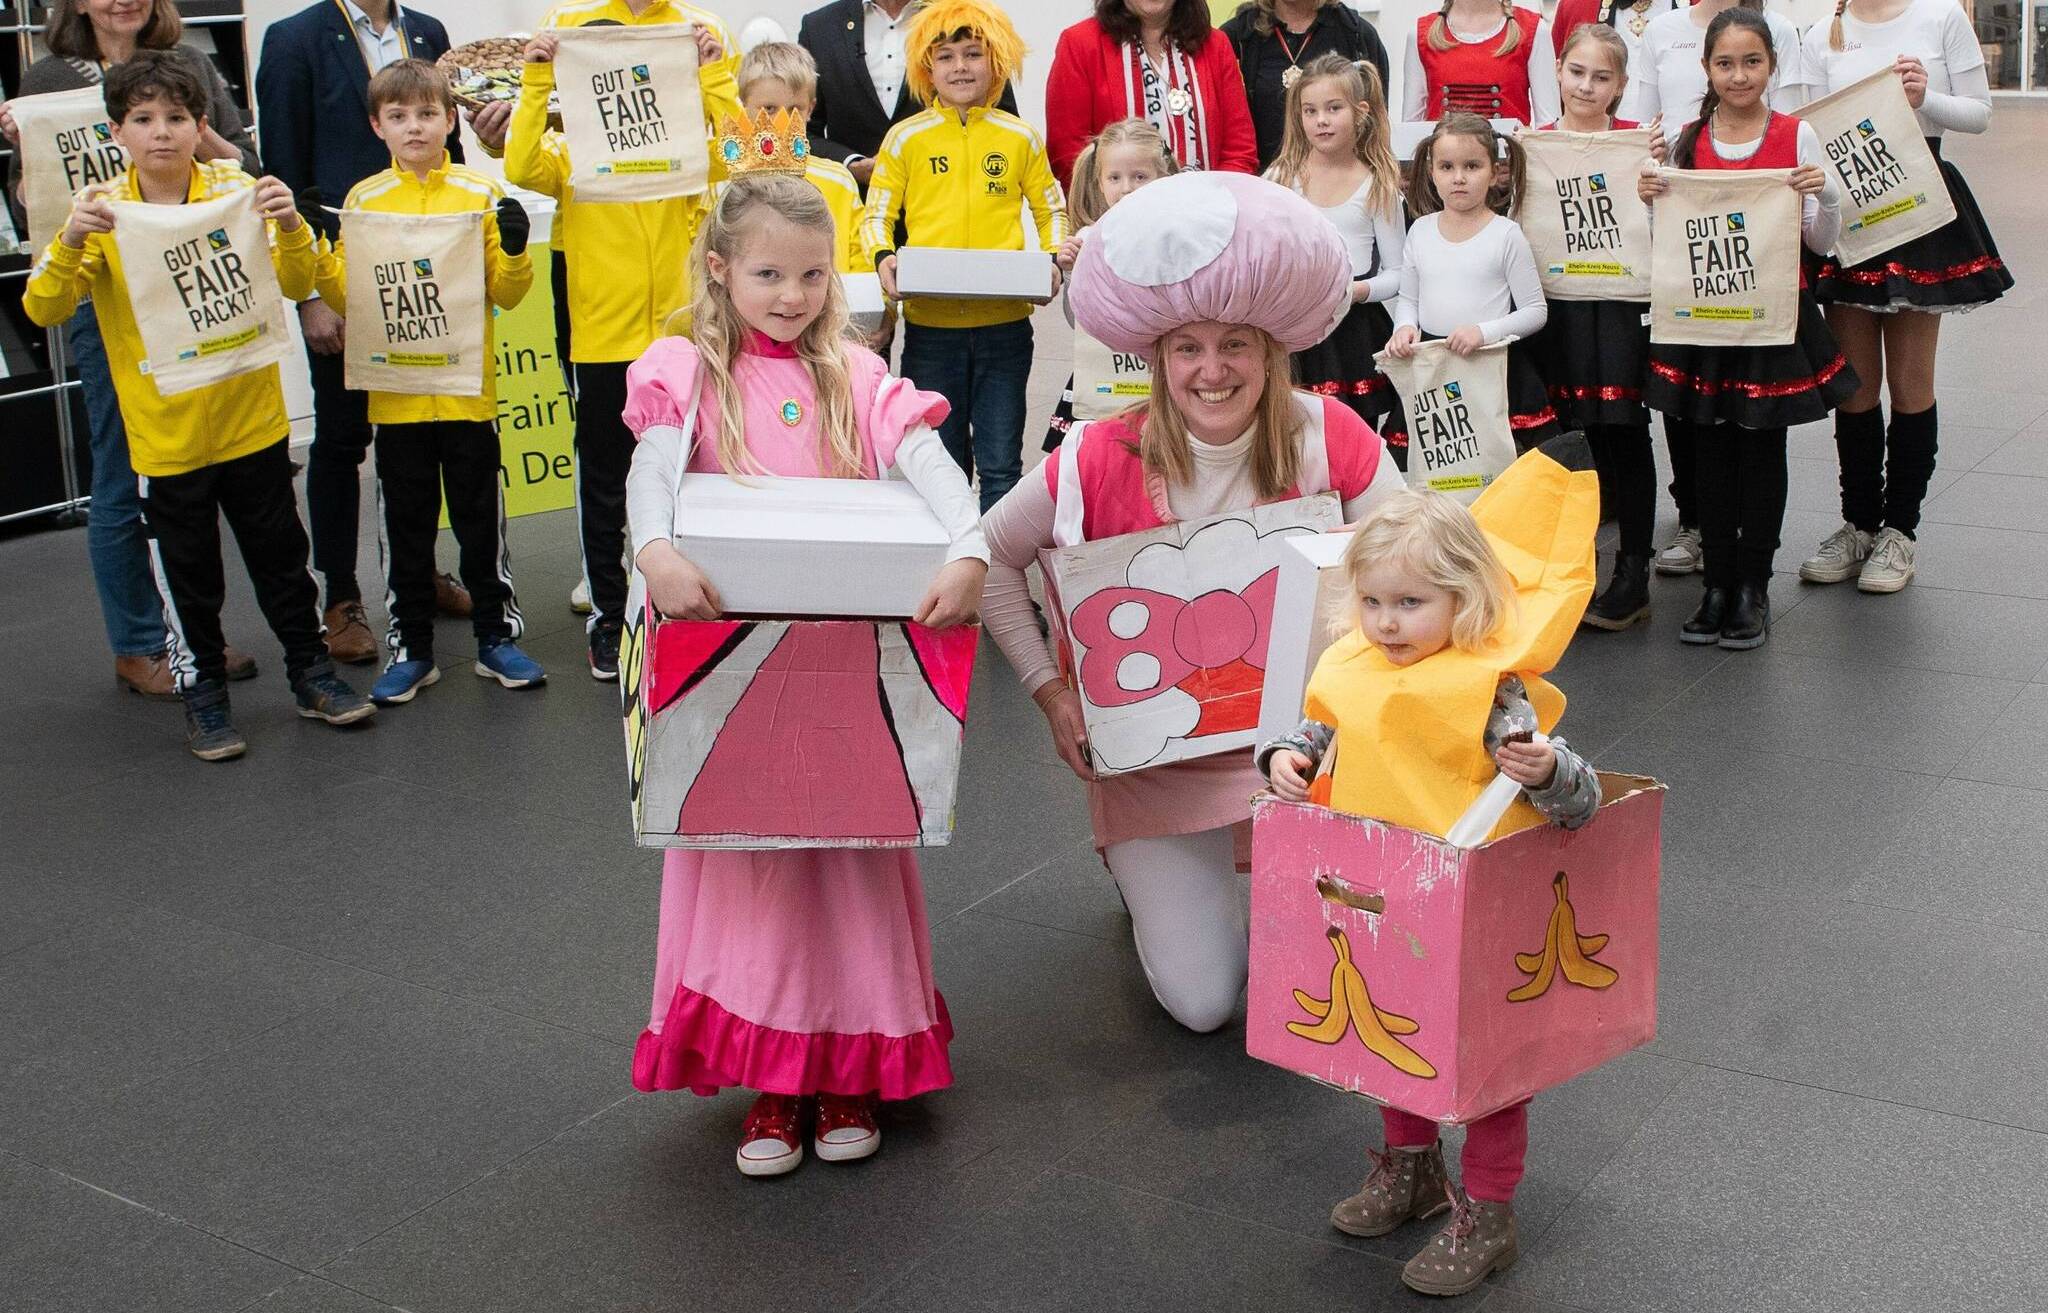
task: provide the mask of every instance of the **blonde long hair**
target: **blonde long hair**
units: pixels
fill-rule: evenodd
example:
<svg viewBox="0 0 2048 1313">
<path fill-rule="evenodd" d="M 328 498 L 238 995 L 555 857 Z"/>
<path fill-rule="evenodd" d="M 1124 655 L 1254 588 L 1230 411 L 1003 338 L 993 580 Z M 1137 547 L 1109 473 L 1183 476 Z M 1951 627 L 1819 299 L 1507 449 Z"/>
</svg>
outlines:
<svg viewBox="0 0 2048 1313">
<path fill-rule="evenodd" d="M 1613 26 L 1603 22 L 1595 23 L 1582 23 L 1572 29 L 1559 53 L 1558 65 L 1561 73 L 1564 60 L 1579 46 L 1591 42 L 1607 52 L 1618 78 L 1618 88 L 1606 111 L 1608 119 L 1613 120 L 1624 97 L 1629 79 L 1629 51 L 1625 40 Z"/>
<path fill-rule="evenodd" d="M 1180 165 L 1160 130 L 1145 119 L 1132 117 L 1112 122 L 1100 131 L 1077 155 L 1068 196 L 1069 233 L 1077 232 L 1099 221 L 1109 207 L 1095 166 L 1100 150 L 1126 146 L 1140 146 L 1156 154 L 1161 177 L 1180 172 Z"/>
<path fill-rule="evenodd" d="M 1391 147 L 1389 117 L 1377 69 L 1368 63 L 1353 61 L 1333 52 L 1318 56 L 1302 68 L 1302 74 L 1287 91 L 1285 102 L 1285 130 L 1282 147 L 1265 176 L 1285 186 L 1300 188 L 1305 182 L 1305 170 L 1312 148 L 1302 124 L 1302 106 L 1311 85 L 1323 81 L 1338 81 L 1346 99 L 1358 108 L 1354 137 L 1355 158 L 1368 169 L 1372 183 L 1363 205 L 1368 212 L 1398 217 L 1400 210 L 1399 168 Z"/>
<path fill-rule="evenodd" d="M 1448 16 L 1454 0 L 1445 0 L 1427 31 L 1427 40 L 1431 49 L 1441 52 L 1453 49 L 1455 42 L 1448 25 Z M 1514 19 L 1514 0 L 1501 0 L 1501 9 L 1507 21 L 1501 42 L 1493 52 L 1496 57 L 1506 56 L 1518 48 L 1521 39 L 1520 26 Z"/>
<path fill-rule="evenodd" d="M 1391 561 L 1401 563 L 1453 597 L 1452 643 L 1462 651 L 1479 652 L 1506 623 L 1516 606 L 1513 579 L 1467 507 L 1444 493 L 1410 488 L 1393 494 L 1356 529 L 1342 559 L 1353 594 L 1361 592 L 1363 577 L 1371 567 Z"/>
<path fill-rule="evenodd" d="M 1290 356 L 1283 345 L 1260 329 L 1244 327 L 1265 349 L 1265 388 L 1254 415 L 1251 460 L 1255 490 L 1261 499 L 1275 499 L 1295 487 L 1300 475 L 1300 436 L 1305 421 L 1294 400 Z M 1145 470 L 1162 476 L 1169 484 L 1186 484 L 1194 478 L 1194 459 L 1188 425 L 1164 382 L 1165 358 L 1160 344 L 1155 344 L 1150 363 L 1156 379 L 1145 409 L 1137 453 Z"/>
<path fill-rule="evenodd" d="M 691 257 L 695 285 L 689 314 L 705 382 L 717 399 L 719 420 L 715 449 L 722 469 L 728 474 L 761 473 L 746 444 L 742 398 L 732 376 L 733 363 L 743 349 L 748 326 L 738 312 L 726 285 L 710 275 L 707 256 L 715 252 L 733 275 L 750 232 L 769 214 L 834 241 L 834 222 L 820 190 L 804 178 L 790 175 L 741 175 L 725 184 L 701 227 Z M 824 307 L 793 344 L 812 380 L 817 408 L 819 466 L 831 477 L 860 478 L 866 473 L 866 456 L 855 422 L 847 355 L 850 318 L 843 288 L 836 273 L 831 274 Z"/>
</svg>

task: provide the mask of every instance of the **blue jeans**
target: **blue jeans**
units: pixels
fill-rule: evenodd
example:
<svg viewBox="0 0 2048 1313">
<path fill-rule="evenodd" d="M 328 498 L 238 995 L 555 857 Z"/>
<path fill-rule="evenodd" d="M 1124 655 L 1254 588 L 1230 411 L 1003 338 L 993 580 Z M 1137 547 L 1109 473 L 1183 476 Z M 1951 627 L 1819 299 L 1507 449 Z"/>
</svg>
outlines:
<svg viewBox="0 0 2048 1313">
<path fill-rule="evenodd" d="M 148 558 L 146 535 L 142 525 L 137 479 L 130 462 L 125 430 L 95 310 L 89 304 L 79 308 L 67 325 L 67 341 L 74 370 L 81 383 L 90 427 L 91 478 L 87 544 L 111 650 L 118 656 L 151 656 L 165 651 L 167 634 L 161 599 Z"/>
<path fill-rule="evenodd" d="M 1027 385 L 1032 362 L 1033 333 L 1029 318 L 999 325 L 955 329 L 906 324 L 902 360 L 903 375 L 923 389 L 944 395 L 952 405 L 950 416 L 937 430 L 946 448 L 967 474 L 979 471 L 980 506 L 985 513 L 1016 483 L 1021 473 Z"/>
</svg>

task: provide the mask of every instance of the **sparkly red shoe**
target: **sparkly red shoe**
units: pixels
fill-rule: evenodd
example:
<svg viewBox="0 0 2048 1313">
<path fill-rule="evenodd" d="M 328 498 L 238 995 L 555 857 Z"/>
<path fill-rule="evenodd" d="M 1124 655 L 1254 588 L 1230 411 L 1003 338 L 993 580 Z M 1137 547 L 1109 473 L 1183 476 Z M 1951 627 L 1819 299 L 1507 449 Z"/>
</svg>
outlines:
<svg viewBox="0 0 2048 1313">
<path fill-rule="evenodd" d="M 879 1150 L 882 1136 L 876 1119 L 877 1100 L 872 1095 L 848 1096 L 821 1094 L 818 1098 L 818 1109 L 812 1143 L 813 1151 L 822 1162 L 845 1162 L 868 1158 Z"/>
<path fill-rule="evenodd" d="M 796 1096 L 762 1093 L 754 1102 L 743 1124 L 741 1141 L 736 1158 L 738 1170 L 744 1175 L 755 1177 L 777 1176 L 792 1171 L 802 1162 L 803 1154 L 800 1125 L 804 1100 Z"/>
</svg>

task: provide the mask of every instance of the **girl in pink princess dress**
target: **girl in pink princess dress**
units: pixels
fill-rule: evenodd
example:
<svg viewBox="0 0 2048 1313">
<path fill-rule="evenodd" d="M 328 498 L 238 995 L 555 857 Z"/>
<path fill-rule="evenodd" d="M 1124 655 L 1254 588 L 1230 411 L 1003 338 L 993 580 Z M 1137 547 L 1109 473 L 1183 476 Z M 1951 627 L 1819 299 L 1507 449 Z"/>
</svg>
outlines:
<svg viewBox="0 0 2048 1313">
<path fill-rule="evenodd" d="M 746 1176 L 780 1175 L 801 1163 L 807 1119 L 813 1154 L 829 1162 L 866 1158 L 880 1147 L 877 1100 L 906 1098 L 950 1085 L 950 1023 L 932 976 L 926 909 L 916 861 L 905 849 L 811 849 L 752 851 L 668 849 L 664 869 L 652 1012 L 635 1054 L 633 1080 L 640 1090 L 687 1089 L 705 1096 L 732 1085 L 760 1091 L 744 1123 L 736 1164 Z M 693 255 L 693 336 L 658 339 L 629 370 L 625 421 L 639 438 L 627 487 L 631 541 L 650 607 L 671 619 L 714 620 L 722 609 L 717 588 L 674 544 L 677 482 L 684 471 L 807 477 L 876 478 L 893 469 L 919 490 L 950 534 L 952 547 L 913 620 L 939 630 L 971 620 L 978 606 L 988 558 L 971 490 L 932 428 L 948 413 L 947 401 L 889 375 L 884 360 L 847 340 L 848 310 L 833 267 L 834 225 L 821 193 L 801 176 L 763 173 L 736 176 L 707 215 Z"/>
</svg>

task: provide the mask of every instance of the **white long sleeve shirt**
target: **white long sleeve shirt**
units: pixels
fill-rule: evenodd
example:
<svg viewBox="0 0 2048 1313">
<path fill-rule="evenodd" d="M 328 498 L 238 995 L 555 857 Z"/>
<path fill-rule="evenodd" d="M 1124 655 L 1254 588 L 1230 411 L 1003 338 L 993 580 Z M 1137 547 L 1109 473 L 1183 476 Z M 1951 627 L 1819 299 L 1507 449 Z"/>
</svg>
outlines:
<svg viewBox="0 0 2048 1313">
<path fill-rule="evenodd" d="M 1561 98 L 1557 80 L 1556 55 L 1547 19 L 1538 24 L 1527 54 L 1531 124 L 1553 123 L 1561 114 Z M 1404 73 L 1401 116 L 1404 121 L 1424 121 L 1427 117 L 1427 82 L 1420 55 L 1417 24 L 1411 22 L 1404 39 Z M 1509 19 L 1504 15 L 1485 33 L 1473 34 L 1451 31 L 1452 40 L 1468 45 L 1499 42 Z"/>
<path fill-rule="evenodd" d="M 1702 49 L 1707 19 L 1697 18 L 1695 9 L 1680 7 L 1654 18 L 1645 30 L 1637 64 L 1631 68 L 1631 83 L 1625 98 L 1634 106 L 1628 117 L 1644 124 L 1661 114 L 1666 138 L 1673 141 L 1686 125 L 1696 119 L 1709 84 L 1702 61 Z M 1773 11 L 1764 15 L 1771 33 L 1777 65 L 1766 91 L 1769 108 L 1782 113 L 1794 112 L 1809 96 L 1803 49 L 1798 32 L 1789 21 Z"/>
<path fill-rule="evenodd" d="M 1350 256 L 1354 281 L 1368 282 L 1368 302 L 1388 302 L 1398 294 L 1404 260 L 1405 232 L 1399 210 L 1367 209 L 1367 201 L 1374 183 L 1369 176 L 1350 197 L 1334 207 L 1315 206 L 1343 239 Z"/>
<path fill-rule="evenodd" d="M 1980 134 L 1989 127 L 1992 108 L 1986 63 L 1976 33 L 1960 7 L 1946 0 L 1912 0 L 1905 10 L 1887 23 L 1868 23 L 1857 18 L 1852 8 L 1842 16 L 1843 49 L 1830 49 L 1830 21 L 1818 21 L 1804 38 L 1804 61 L 1811 99 L 1840 90 L 1886 67 L 1901 55 L 1919 58 L 1927 72 L 1927 90 L 1917 116 L 1924 136 L 1938 139 L 1947 131 Z"/>
<path fill-rule="evenodd" d="M 1443 338 L 1464 324 L 1477 324 L 1487 345 L 1509 336 L 1530 337 L 1547 323 L 1547 305 L 1529 243 L 1517 223 L 1496 214 L 1475 236 L 1457 244 L 1444 239 L 1440 229 L 1440 213 L 1419 217 L 1407 234 L 1400 290 L 1394 317 L 1396 326 L 1413 325 L 1426 334 Z"/>
</svg>

